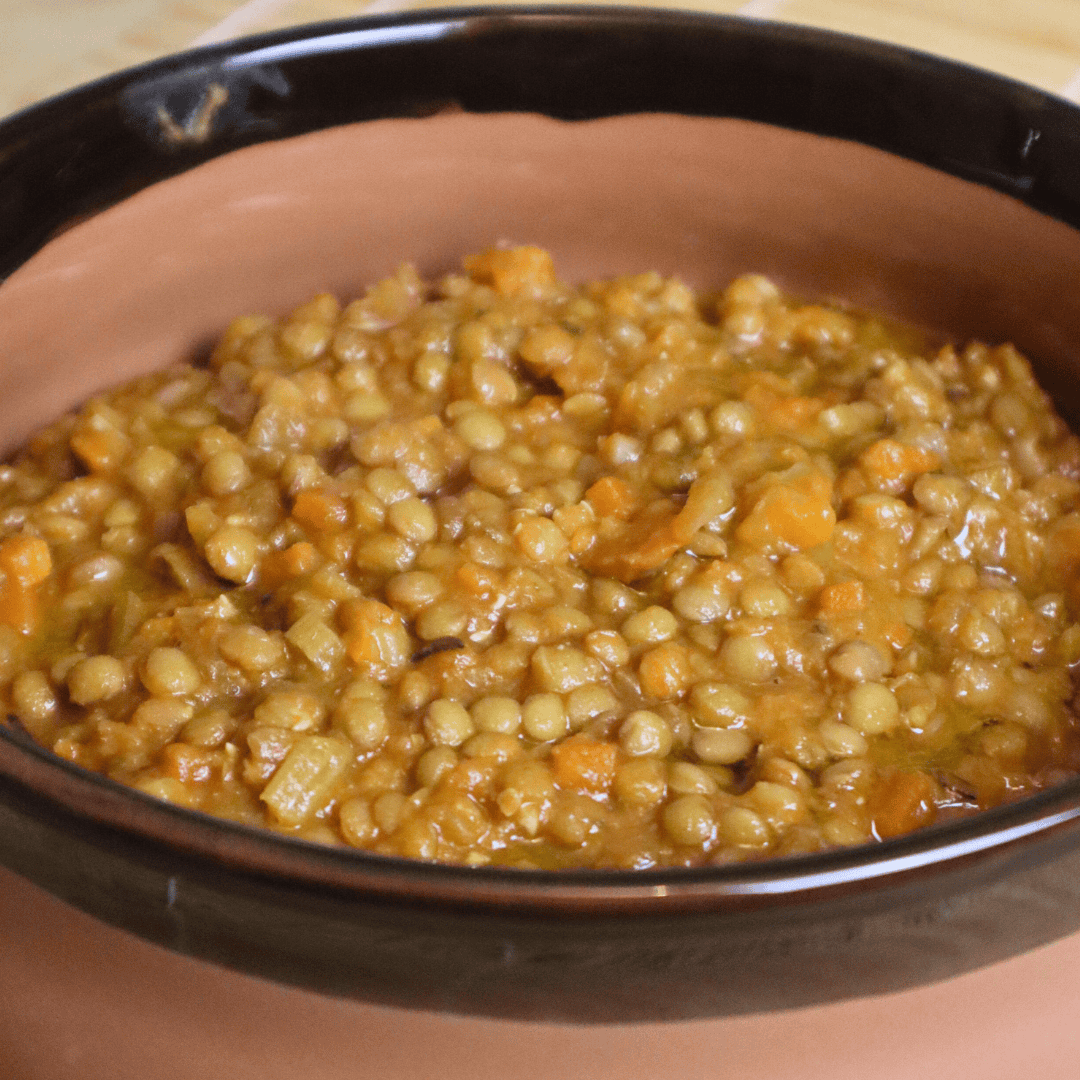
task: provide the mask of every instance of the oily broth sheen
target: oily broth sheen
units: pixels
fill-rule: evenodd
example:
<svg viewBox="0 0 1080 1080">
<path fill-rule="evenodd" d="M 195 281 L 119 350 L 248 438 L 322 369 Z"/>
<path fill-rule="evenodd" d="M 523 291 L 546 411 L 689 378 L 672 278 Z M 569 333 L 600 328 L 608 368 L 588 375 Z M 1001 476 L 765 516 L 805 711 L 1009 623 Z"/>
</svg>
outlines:
<svg viewBox="0 0 1080 1080">
<path fill-rule="evenodd" d="M 923 349 L 909 332 L 860 313 L 788 299 L 764 278 L 746 275 L 711 297 L 653 272 L 569 288 L 541 249 L 488 250 L 430 286 L 407 267 L 344 307 L 322 294 L 281 320 L 246 316 L 231 324 L 206 368 L 176 367 L 103 394 L 33 438 L 0 475 L 0 660 L 10 716 L 56 754 L 172 802 L 308 839 L 427 859 L 540 867 L 696 865 L 863 843 L 1035 792 L 1080 769 L 1070 670 L 1080 656 L 1075 580 L 1080 558 L 1080 449 L 1012 346 Z"/>
</svg>

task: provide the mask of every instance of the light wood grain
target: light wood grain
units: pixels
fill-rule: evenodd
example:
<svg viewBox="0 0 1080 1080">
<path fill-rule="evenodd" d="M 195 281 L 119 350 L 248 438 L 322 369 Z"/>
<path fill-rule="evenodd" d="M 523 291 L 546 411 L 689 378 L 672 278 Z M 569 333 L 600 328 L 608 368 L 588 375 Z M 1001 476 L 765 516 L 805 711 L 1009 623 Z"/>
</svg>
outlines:
<svg viewBox="0 0 1080 1080">
<path fill-rule="evenodd" d="M 0 115 L 114 71 L 187 47 L 193 38 L 242 5 L 236 0 L 53 0 L 0 0 Z"/>
<path fill-rule="evenodd" d="M 1003 74 L 1056 92 L 1080 65 L 1080 3 L 1023 4 L 1012 0 L 907 0 L 883 4 L 880 0 L 785 0 L 782 17 L 786 20 L 860 35 L 924 50 Z"/>
</svg>

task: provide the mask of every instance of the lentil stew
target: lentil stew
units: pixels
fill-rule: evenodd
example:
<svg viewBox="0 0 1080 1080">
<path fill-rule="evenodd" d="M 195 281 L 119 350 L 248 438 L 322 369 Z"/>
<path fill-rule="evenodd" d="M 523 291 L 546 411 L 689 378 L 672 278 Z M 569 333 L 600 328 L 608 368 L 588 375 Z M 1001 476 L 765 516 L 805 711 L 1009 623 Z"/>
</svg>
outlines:
<svg viewBox="0 0 1080 1080">
<path fill-rule="evenodd" d="M 344 308 L 324 294 L 279 321 L 250 316 L 233 322 L 205 366 L 178 366 L 101 395 L 35 437 L 0 473 L 0 673 L 10 719 L 63 758 L 183 806 L 316 841 L 417 858 L 536 867 L 699 865 L 879 840 L 1040 790 L 1080 770 L 1071 670 L 1080 659 L 1080 444 L 1053 411 L 1024 358 L 1009 345 L 930 348 L 916 334 L 839 306 L 803 304 L 752 275 L 709 297 L 654 272 L 570 288 L 543 250 L 489 250 L 431 286 L 407 266 Z"/>
</svg>

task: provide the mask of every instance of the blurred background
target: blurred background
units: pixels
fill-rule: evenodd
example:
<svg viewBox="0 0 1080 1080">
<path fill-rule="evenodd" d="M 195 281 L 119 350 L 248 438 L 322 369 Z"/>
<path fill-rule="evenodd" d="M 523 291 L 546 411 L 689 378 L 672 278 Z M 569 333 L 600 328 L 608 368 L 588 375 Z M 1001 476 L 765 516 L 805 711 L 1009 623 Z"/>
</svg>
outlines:
<svg viewBox="0 0 1080 1080">
<path fill-rule="evenodd" d="M 0 0 L 0 116 L 94 78 L 168 53 L 262 31 L 350 16 L 449 6 L 420 0 L 91 0 Z M 989 69 L 1080 102 L 1080 0 L 723 0 L 670 0 L 649 6 L 674 7 L 770 19 L 832 29 L 917 48 Z"/>
</svg>

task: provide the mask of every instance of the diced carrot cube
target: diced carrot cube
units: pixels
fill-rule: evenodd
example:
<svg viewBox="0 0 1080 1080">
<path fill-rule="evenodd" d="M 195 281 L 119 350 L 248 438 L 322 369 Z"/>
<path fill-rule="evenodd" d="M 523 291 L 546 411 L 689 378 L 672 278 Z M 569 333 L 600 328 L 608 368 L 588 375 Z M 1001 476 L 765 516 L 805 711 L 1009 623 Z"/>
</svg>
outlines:
<svg viewBox="0 0 1080 1080">
<path fill-rule="evenodd" d="M 873 830 L 879 838 L 884 839 L 905 834 L 921 826 L 932 823 L 936 815 L 935 797 L 937 786 L 934 780 L 924 772 L 897 772 L 881 781 L 871 804 Z"/>
<path fill-rule="evenodd" d="M 37 586 L 48 578 L 53 568 L 48 543 L 38 537 L 17 534 L 0 543 L 0 566 L 6 577 L 0 591 L 0 621 L 25 635 L 33 634 L 39 623 L 40 615 Z"/>
<path fill-rule="evenodd" d="M 459 567 L 455 574 L 455 578 L 467 591 L 477 596 L 487 596 L 497 591 L 499 584 L 497 572 L 474 563 L 470 562 Z"/>
<path fill-rule="evenodd" d="M 613 780 L 617 761 L 617 750 L 614 744 L 600 742 L 583 735 L 575 735 L 554 747 L 551 753 L 551 761 L 555 780 L 561 787 L 601 794 L 609 789 Z"/>
<path fill-rule="evenodd" d="M 319 532 L 339 529 L 345 526 L 348 520 L 348 509 L 343 499 L 333 493 L 319 490 L 301 491 L 294 500 L 291 516 L 300 524 Z"/>
<path fill-rule="evenodd" d="M 633 515 L 623 528 L 611 535 L 605 535 L 586 556 L 586 564 L 594 572 L 615 577 L 625 582 L 630 582 L 657 568 L 691 540 L 698 530 L 730 507 L 733 497 L 730 480 L 718 469 L 701 475 L 691 486 L 684 506 L 677 512 L 673 502 L 661 499 Z"/>
<path fill-rule="evenodd" d="M 48 577 L 52 569 L 51 556 L 47 542 L 38 537 L 17 534 L 0 543 L 0 566 L 8 576 L 27 586 L 40 583 Z"/>
<path fill-rule="evenodd" d="M 765 551 L 812 548 L 829 541 L 837 520 L 832 505 L 832 482 L 825 474 L 815 469 L 793 479 L 779 481 L 766 487 L 751 511 L 736 530 L 738 540 Z"/>
<path fill-rule="evenodd" d="M 85 424 L 76 429 L 71 436 L 69 442 L 72 450 L 91 472 L 113 471 L 122 463 L 130 448 L 130 441 L 123 433 L 113 427 L 94 427 L 89 424 Z"/>
<path fill-rule="evenodd" d="M 778 399 L 766 413 L 767 419 L 776 426 L 786 430 L 796 430 L 803 427 L 815 418 L 824 409 L 824 404 L 820 399 L 808 397 L 794 396 L 794 397 Z"/>
<path fill-rule="evenodd" d="M 400 615 L 391 608 L 375 600 L 365 599 L 347 604 L 343 609 L 343 617 L 346 627 L 344 638 L 346 653 L 353 662 L 370 664 L 385 668 L 395 668 L 406 662 L 410 656 L 411 640 Z"/>
<path fill-rule="evenodd" d="M 636 502 L 630 485 L 619 477 L 607 476 L 595 482 L 585 493 L 585 498 L 593 507 L 599 517 L 612 516 L 627 520 L 633 512 Z"/>
<path fill-rule="evenodd" d="M 291 576 L 300 576 L 313 570 L 318 562 L 318 553 L 311 543 L 301 541 L 292 545 L 283 552 L 283 564 Z"/>
<path fill-rule="evenodd" d="M 865 470 L 887 481 L 894 481 L 910 477 L 936 469 L 942 463 L 936 453 L 889 438 L 885 438 L 874 443 L 864 451 L 859 460 Z"/>
<path fill-rule="evenodd" d="M 477 282 L 492 285 L 500 294 L 507 295 L 532 287 L 554 283 L 556 279 L 553 260 L 550 254 L 539 247 L 524 246 L 511 249 L 490 249 L 482 253 L 468 257 L 465 261 L 465 268 Z"/>
<path fill-rule="evenodd" d="M 320 561 L 318 551 L 314 545 L 306 541 L 300 541 L 281 551 L 272 553 L 265 558 L 261 564 L 260 575 L 262 582 L 270 588 L 290 579 L 301 576 L 314 570 Z"/>
<path fill-rule="evenodd" d="M 580 555 L 589 550 L 595 541 L 596 537 L 596 528 L 590 525 L 576 528 L 570 538 L 569 549 L 571 554 L 576 555 Z"/>
<path fill-rule="evenodd" d="M 866 606 L 867 601 L 863 584 L 855 579 L 828 586 L 823 589 L 819 596 L 819 610 L 824 614 L 836 614 L 863 610 Z"/>
<path fill-rule="evenodd" d="M 669 699 L 681 696 L 689 687 L 692 678 L 688 650 L 683 646 L 669 642 L 660 645 L 646 652 L 641 659 L 638 672 L 641 689 L 645 695 L 658 699 Z"/>
</svg>

